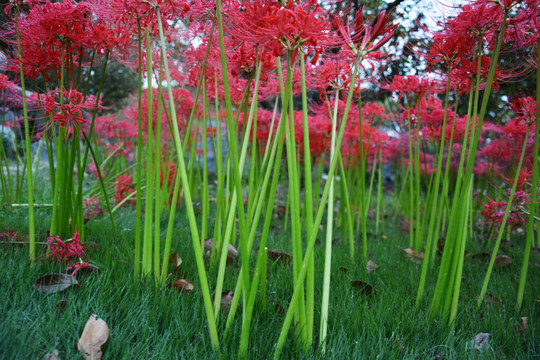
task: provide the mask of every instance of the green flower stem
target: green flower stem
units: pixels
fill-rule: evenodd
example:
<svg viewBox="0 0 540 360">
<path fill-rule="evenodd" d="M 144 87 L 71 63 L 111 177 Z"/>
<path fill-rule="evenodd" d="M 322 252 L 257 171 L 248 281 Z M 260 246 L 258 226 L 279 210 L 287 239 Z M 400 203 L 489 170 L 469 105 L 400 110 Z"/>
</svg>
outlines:
<svg viewBox="0 0 540 360">
<path fill-rule="evenodd" d="M 311 159 L 308 116 L 307 95 L 305 64 L 304 54 L 300 51 L 299 55 L 300 59 L 302 103 L 302 118 L 304 154 L 304 202 L 305 224 L 306 238 L 309 238 L 313 225 L 313 215 L 314 211 L 313 200 L 312 177 L 312 161 Z M 306 283 L 306 326 L 308 346 L 312 344 L 313 338 L 314 312 L 315 267 L 314 255 L 312 255 L 308 264 L 309 270 L 307 274 Z"/>
<path fill-rule="evenodd" d="M 384 164 L 382 160 L 382 147 L 380 147 L 378 152 L 379 162 L 378 176 L 377 191 L 377 195 L 376 218 L 376 233 L 379 234 L 379 223 L 381 223 L 381 230 L 384 234 L 384 221 L 383 208 L 382 210 L 383 204 L 383 176 L 382 176 Z"/>
<path fill-rule="evenodd" d="M 526 131 L 518 164 L 517 167 L 511 190 L 511 193 L 508 202 L 496 241 L 484 280 L 480 294 L 478 300 L 478 305 L 482 304 L 493 269 L 498 251 L 504 232 L 510 211 L 513 206 L 513 201 L 517 187 L 519 177 L 526 149 L 528 144 L 528 140 L 531 128 L 531 125 L 529 124 Z M 535 203 L 534 198 L 532 198 L 530 203 Z"/>
<path fill-rule="evenodd" d="M 240 248 L 243 271 L 244 282 L 243 287 L 243 293 L 245 297 L 249 293 L 249 259 L 250 255 L 247 251 L 247 238 L 248 234 L 245 222 L 245 211 L 242 196 L 242 188 L 241 184 L 242 176 L 239 165 L 237 143 L 237 134 L 235 124 L 233 123 L 231 98 L 227 67 L 227 63 L 224 40 L 223 27 L 221 8 L 221 0 L 216 0 L 216 15 L 218 26 L 220 49 L 220 54 L 223 79 L 224 95 L 226 107 L 227 120 L 229 136 L 229 144 L 232 155 L 233 175 L 234 185 L 238 194 L 236 201 L 236 205 L 238 213 L 240 236 Z M 244 301 L 245 307 L 248 301 Z"/>
<path fill-rule="evenodd" d="M 315 242 L 326 204 L 329 193 L 330 182 L 327 181 L 323 191 L 321 201 L 314 219 L 313 229 L 311 236 L 308 240 L 303 263 L 295 285 L 294 290 L 278 341 L 274 358 L 279 358 L 283 347 L 285 343 L 292 319 L 293 314 L 300 296 L 304 279 L 306 275 L 309 259 L 314 249 Z M 340 126 L 339 134 L 336 143 L 336 149 L 341 147 L 353 94 L 358 70 L 358 62 L 356 62 L 354 68 L 349 92 L 346 103 L 342 120 Z M 331 160 L 328 175 L 330 181 L 333 177 L 337 165 L 338 157 L 334 156 Z"/>
<path fill-rule="evenodd" d="M 354 238 L 353 231 L 354 223 L 352 219 L 351 211 L 351 207 L 350 200 L 348 194 L 349 194 L 347 182 L 347 176 L 344 168 L 343 159 L 341 156 L 341 152 L 339 152 L 340 159 L 339 161 L 341 181 L 342 186 L 343 190 L 343 195 L 341 201 L 346 203 L 345 204 L 347 219 L 347 227 L 349 235 L 349 252 L 350 256 L 354 261 Z"/>
<path fill-rule="evenodd" d="M 154 274 L 156 282 L 159 282 L 161 275 L 160 259 L 161 253 L 160 245 L 161 241 L 161 212 L 163 207 L 162 202 L 162 188 L 160 183 L 161 177 L 161 173 L 165 174 L 164 170 L 162 167 L 162 143 L 161 139 L 162 135 L 161 128 L 161 113 L 162 109 L 161 105 L 162 93 L 162 76 L 163 58 L 166 54 L 162 52 L 160 61 L 160 65 L 158 83 L 158 97 L 157 106 L 155 139 L 154 160 L 153 172 L 155 185 L 155 198 L 154 231 Z M 168 257 L 163 259 L 163 262 L 168 261 Z"/>
<path fill-rule="evenodd" d="M 494 78 L 500 52 L 504 38 L 508 13 L 505 9 L 502 28 L 499 33 L 488 74 L 477 125 L 476 124 L 476 111 L 473 111 L 473 121 L 468 121 L 474 132 L 478 128 L 471 140 L 467 165 L 463 182 L 465 189 L 461 191 L 461 181 L 457 181 L 450 217 L 450 221 L 446 239 L 446 245 L 444 251 L 434 296 L 430 312 L 431 317 L 443 307 L 443 315 L 449 318 L 449 324 L 453 323 L 455 316 L 454 312 L 450 313 L 450 309 L 456 306 L 459 295 L 459 283 L 461 279 L 456 277 L 462 270 L 463 259 L 467 233 L 466 229 L 462 230 L 466 225 L 468 217 L 469 207 L 468 202 L 463 200 L 463 196 L 469 196 L 468 186 L 472 186 L 473 170 L 479 138 L 481 131 Z M 458 179 L 462 179 L 462 168 L 461 163 L 458 172 Z M 466 145 L 462 149 L 463 155 L 466 151 Z M 468 135 L 466 130 L 464 143 L 467 139 Z M 480 89 L 476 86 L 477 95 Z M 450 304 L 453 300 L 455 305 Z"/>
<path fill-rule="evenodd" d="M 141 224 L 142 202 L 141 189 L 142 177 L 143 155 L 142 118 L 142 35 L 140 19 L 137 17 L 137 34 L 138 54 L 137 63 L 138 69 L 137 74 L 138 82 L 137 93 L 138 91 L 137 101 L 137 151 L 135 171 L 135 186 L 136 198 L 135 221 L 134 261 L 134 274 L 136 279 L 140 276 L 141 266 Z"/>
<path fill-rule="evenodd" d="M 219 342 L 214 314 L 212 309 L 212 305 L 206 272 L 204 265 L 198 232 L 189 185 L 187 182 L 187 174 L 184 159 L 184 153 L 182 149 L 178 127 L 171 84 L 172 84 L 168 64 L 167 57 L 164 62 L 172 120 L 174 126 L 172 128 L 178 158 L 179 168 L 184 190 L 184 194 L 187 214 L 190 226 L 192 240 L 199 277 L 209 329 L 212 347 L 217 350 L 219 346 Z M 159 7 L 156 10 L 158 22 L 160 40 L 162 53 L 166 53 L 165 43 Z"/>
<path fill-rule="evenodd" d="M 215 293 L 214 304 L 214 308 L 215 316 L 218 317 L 221 301 L 221 297 L 228 251 L 229 244 L 234 232 L 234 218 L 236 213 L 235 208 L 236 204 L 238 204 L 238 195 L 242 196 L 242 193 L 237 191 L 236 187 L 234 187 L 227 218 L 225 234 L 224 235 L 224 241 L 220 248 L 221 250 L 220 261 Z M 257 104 L 254 100 L 251 105 L 246 126 L 246 129 L 242 144 L 239 165 L 239 172 L 242 173 L 246 162 L 248 146 L 250 141 L 249 135 L 253 122 L 254 114 Z M 256 77 L 254 89 L 255 95 L 258 91 L 261 68 L 262 70 L 261 64 L 258 64 L 256 71 Z M 249 239 L 247 239 L 246 248 L 246 253 L 250 253 Z M 241 271 L 242 280 L 244 280 L 245 272 L 243 268 Z M 247 326 L 245 320 L 243 326 Z"/>
<path fill-rule="evenodd" d="M 324 354 L 326 350 L 326 339 L 328 324 L 329 302 L 331 269 L 332 247 L 334 208 L 334 177 L 327 179 L 330 184 L 329 191 L 327 217 L 327 221 L 324 270 L 323 281 L 322 303 L 321 306 L 321 317 L 319 341 L 321 346 L 321 350 Z M 338 112 L 339 94 L 339 89 L 336 89 L 334 110 L 333 115 L 331 118 L 332 122 L 330 157 L 332 160 L 336 155 L 336 137 Z"/>
<path fill-rule="evenodd" d="M 145 30 L 146 45 L 147 85 L 147 101 L 148 105 L 147 136 L 146 183 L 145 207 L 143 240 L 142 259 L 142 276 L 145 277 L 149 276 L 152 269 L 152 231 L 153 217 L 154 185 L 155 187 L 153 173 L 154 169 L 153 142 L 154 137 L 153 130 L 153 95 L 152 76 L 153 72 L 152 65 L 152 52 L 150 35 L 148 27 Z M 175 111 L 172 108 L 171 112 Z"/>
<path fill-rule="evenodd" d="M 540 125 L 540 113 L 537 113 L 535 119 L 534 149 L 533 158 L 533 174 L 531 186 L 531 201 L 529 205 L 529 210 L 525 249 L 518 291 L 516 308 L 519 310 L 522 304 L 530 256 L 530 252 L 534 241 L 534 223 L 537 206 L 537 192 L 539 172 L 539 150 L 540 143 L 539 139 Z M 536 102 L 540 104 L 540 67 L 537 66 L 537 71 L 536 75 L 537 79 L 536 88 Z M 537 61 L 540 60 L 540 41 L 537 45 Z"/>
<path fill-rule="evenodd" d="M 428 228 L 427 235 L 426 248 L 423 262 L 420 282 L 416 300 L 416 306 L 418 307 L 423 295 L 427 273 L 431 249 L 433 245 L 433 229 L 438 217 L 440 216 L 440 211 L 437 213 L 440 181 L 442 170 L 442 163 L 445 141 L 445 136 L 444 132 L 441 132 L 441 139 L 439 143 L 439 150 L 437 154 L 437 159 L 436 172 L 434 182 L 431 188 L 432 198 L 430 206 L 430 210 L 428 217 L 430 218 Z M 447 120 L 449 105 L 450 83 L 449 81 L 446 88 L 445 103 L 445 109 L 443 117 L 443 123 L 441 129 L 446 129 Z"/>
<path fill-rule="evenodd" d="M 31 166 L 31 142 L 28 117 L 28 112 L 26 96 L 25 80 L 22 59 L 22 53 L 18 19 L 19 17 L 18 8 L 15 17 L 15 21 L 17 44 L 18 57 L 19 63 L 20 81 L 22 94 L 23 112 L 25 135 L 25 154 L 26 166 L 29 170 L 27 172 L 28 209 L 28 219 L 29 233 L 28 237 L 29 243 L 29 256 L 31 260 L 35 260 L 35 229 L 34 206 L 34 193 Z"/>
</svg>

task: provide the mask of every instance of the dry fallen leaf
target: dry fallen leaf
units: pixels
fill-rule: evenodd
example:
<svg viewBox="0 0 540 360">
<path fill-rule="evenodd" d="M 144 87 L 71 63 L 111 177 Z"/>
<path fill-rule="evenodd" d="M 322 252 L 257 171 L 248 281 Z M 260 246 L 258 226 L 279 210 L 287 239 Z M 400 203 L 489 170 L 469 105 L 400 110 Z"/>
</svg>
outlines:
<svg viewBox="0 0 540 360">
<path fill-rule="evenodd" d="M 486 293 L 484 297 L 484 301 L 486 304 L 493 305 L 501 306 L 503 305 L 501 300 L 492 294 L 488 293 Z M 476 298 L 477 302 L 478 301 L 480 296 L 479 294 Z"/>
<path fill-rule="evenodd" d="M 231 307 L 233 301 L 234 295 L 233 291 L 227 290 L 229 291 L 226 291 L 222 292 L 221 301 L 221 309 L 225 311 L 229 311 Z M 240 304 L 238 304 L 237 308 L 237 312 L 239 310 L 240 306 Z"/>
<path fill-rule="evenodd" d="M 48 353 L 44 356 L 42 360 L 60 360 L 59 353 L 60 352 L 56 349 L 54 349 L 54 350 L 49 353 Z"/>
<path fill-rule="evenodd" d="M 368 260 L 367 265 L 366 263 L 366 268 L 368 272 L 369 273 L 370 273 L 379 267 L 378 265 L 371 260 Z"/>
<path fill-rule="evenodd" d="M 229 244 L 228 247 L 228 256 L 234 257 L 238 257 L 238 252 L 234 247 L 233 245 Z M 206 239 L 204 244 L 204 248 L 206 251 L 210 251 L 212 250 L 213 240 L 212 238 L 208 238 L 210 239 Z M 217 249 L 217 242 L 215 245 L 216 251 Z"/>
<path fill-rule="evenodd" d="M 174 253 L 169 256 L 169 264 L 172 264 L 173 266 L 174 271 L 176 271 L 182 263 L 182 259 L 179 257 L 178 253 Z"/>
<path fill-rule="evenodd" d="M 482 351 L 486 349 L 488 347 L 489 343 L 489 339 L 492 335 L 488 333 L 478 333 L 467 345 L 467 347 L 472 349 L 473 348 L 477 350 L 478 351 Z"/>
<path fill-rule="evenodd" d="M 495 268 L 502 268 L 510 266 L 512 263 L 512 258 L 506 255 L 498 255 L 495 259 Z"/>
<path fill-rule="evenodd" d="M 277 261 L 281 262 L 285 264 L 291 264 L 293 259 L 292 255 L 276 250 L 272 250 L 267 252 L 267 255 L 270 260 Z"/>
<path fill-rule="evenodd" d="M 353 280 L 355 281 L 351 281 L 351 285 L 362 293 L 366 295 L 376 295 L 377 293 L 375 288 L 371 285 L 365 282 L 358 280 Z"/>
<path fill-rule="evenodd" d="M 526 331 L 528 328 L 528 322 L 529 318 L 527 317 L 521 317 L 521 325 L 520 323 L 517 327 L 517 329 L 520 335 L 523 335 Z"/>
<path fill-rule="evenodd" d="M 183 290 L 184 291 L 188 292 L 194 289 L 194 285 L 188 281 L 183 279 L 178 279 L 174 281 L 174 282 L 167 285 L 169 289 L 173 288 L 180 292 Z"/>
<path fill-rule="evenodd" d="M 405 252 L 406 256 L 414 262 L 419 264 L 423 262 L 424 257 L 424 253 L 415 251 L 413 248 L 407 248 L 402 250 Z"/>
<path fill-rule="evenodd" d="M 470 255 L 471 259 L 482 260 L 489 260 L 491 256 L 490 254 L 485 252 L 480 252 L 482 253 L 475 253 Z"/>
<path fill-rule="evenodd" d="M 72 285 L 78 285 L 77 280 L 72 276 L 68 274 L 63 274 L 48 274 L 43 276 L 39 278 L 34 282 L 33 287 L 40 292 L 49 294 L 61 291 L 63 291 L 68 288 Z"/>
<path fill-rule="evenodd" d="M 96 314 L 92 314 L 85 325 L 82 335 L 77 344 L 77 347 L 82 356 L 87 360 L 100 360 L 102 356 L 101 346 L 107 341 L 109 334 L 109 329 L 104 320 L 98 319 Z"/>
</svg>

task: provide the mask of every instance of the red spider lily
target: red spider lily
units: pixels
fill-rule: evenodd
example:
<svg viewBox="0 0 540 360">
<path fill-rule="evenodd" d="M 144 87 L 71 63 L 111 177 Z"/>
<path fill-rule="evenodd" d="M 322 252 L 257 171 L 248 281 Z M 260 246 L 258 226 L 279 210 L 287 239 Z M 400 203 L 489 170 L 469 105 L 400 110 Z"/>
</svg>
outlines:
<svg viewBox="0 0 540 360">
<path fill-rule="evenodd" d="M 64 242 L 59 236 L 54 236 L 52 235 L 47 238 L 46 244 L 49 249 L 50 253 L 46 258 L 52 258 L 62 262 L 66 262 L 74 258 L 80 258 L 86 255 L 80 243 L 79 237 L 79 233 L 75 230 L 73 237 L 69 239 Z"/>
<path fill-rule="evenodd" d="M 101 107 L 95 103 L 97 102 L 94 96 L 88 96 L 85 101 L 83 94 L 73 89 L 67 90 L 58 89 L 48 92 L 45 96 L 43 102 L 43 107 L 46 114 L 51 118 L 46 126 L 52 126 L 55 122 L 61 127 L 69 130 L 73 128 L 78 128 L 87 121 L 84 117 L 86 110 L 93 110 Z"/>
<path fill-rule="evenodd" d="M 72 271 L 71 276 L 74 276 L 82 269 L 88 268 L 89 264 L 88 262 L 79 261 L 67 267 L 68 271 Z"/>
<path fill-rule="evenodd" d="M 328 43 L 328 37 L 329 25 L 326 21 L 327 15 L 319 5 L 312 1 L 307 1 L 299 5 L 290 0 L 286 7 L 274 1 L 265 0 L 253 2 L 245 2 L 229 8 L 225 12 L 228 18 L 229 31 L 233 38 L 255 45 L 261 45 L 272 50 L 275 56 L 281 56 L 286 51 L 297 51 L 301 46 L 320 54 L 323 50 L 323 46 Z"/>
<path fill-rule="evenodd" d="M 527 168 L 523 168 L 520 172 L 518 177 L 517 184 L 517 188 L 518 190 L 522 190 L 525 184 L 530 182 L 532 178 L 533 172 L 528 170 Z M 514 179 L 508 178 L 501 173 L 500 172 L 500 176 L 508 183 L 513 185 L 514 181 Z"/>
<path fill-rule="evenodd" d="M 419 97 L 429 94 L 434 94 L 441 93 L 443 89 L 439 81 L 428 77 L 421 77 L 414 75 L 409 75 L 407 76 L 395 75 L 391 84 L 383 84 L 382 88 L 399 93 L 400 98 L 404 95 L 409 96 L 413 94 Z"/>
<path fill-rule="evenodd" d="M 99 202 L 99 198 L 94 194 L 83 201 L 84 213 L 84 218 L 86 219 L 90 219 L 95 218 L 101 214 L 102 213 L 102 209 Z"/>
<path fill-rule="evenodd" d="M 0 240 L 3 241 L 8 241 L 23 242 L 27 240 L 27 237 L 16 231 L 14 231 L 10 229 L 4 224 L 2 224 L 4 229 L 4 231 L 0 233 Z"/>
<path fill-rule="evenodd" d="M 512 227 L 523 225 L 526 219 L 526 215 L 523 211 L 523 208 L 530 203 L 530 194 L 528 194 L 523 191 L 517 191 L 512 202 L 512 206 L 508 215 L 507 224 Z M 502 223 L 508 202 L 502 201 L 496 202 L 490 199 L 487 200 L 490 201 L 486 204 L 479 201 L 481 205 L 485 208 L 482 212 L 482 214 L 486 220 L 498 224 Z"/>
<path fill-rule="evenodd" d="M 394 35 L 397 24 L 389 25 L 389 20 L 385 10 L 378 15 L 374 26 L 369 25 L 364 21 L 362 7 L 357 13 L 352 26 L 347 18 L 346 26 L 339 16 L 332 16 L 331 19 L 332 24 L 337 33 L 335 42 L 345 47 L 344 51 L 352 51 L 352 57 L 364 57 L 367 53 L 372 52 L 377 50 L 390 40 Z M 375 43 L 375 40 L 381 36 L 383 37 Z"/>
<path fill-rule="evenodd" d="M 126 174 L 122 174 L 124 175 L 117 176 L 114 186 L 115 190 L 115 194 L 113 195 L 113 199 L 116 205 L 123 201 L 126 197 L 135 192 L 135 190 L 133 187 L 133 181 L 131 177 Z M 132 205 L 135 205 L 135 199 L 133 198 L 129 200 L 126 202 Z"/>
<path fill-rule="evenodd" d="M 533 97 L 520 97 L 516 98 L 511 102 L 509 104 L 510 108 L 514 111 L 515 114 L 519 116 L 517 119 L 523 121 L 527 124 L 531 124 L 535 121 L 535 117 L 540 113 L 540 102 L 536 102 Z"/>
</svg>

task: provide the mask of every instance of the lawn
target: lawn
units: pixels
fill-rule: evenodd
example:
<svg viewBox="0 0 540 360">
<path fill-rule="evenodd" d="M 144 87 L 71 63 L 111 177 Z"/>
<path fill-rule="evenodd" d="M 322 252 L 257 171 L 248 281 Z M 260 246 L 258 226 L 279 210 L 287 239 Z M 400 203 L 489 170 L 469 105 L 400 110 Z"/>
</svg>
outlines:
<svg viewBox="0 0 540 360">
<path fill-rule="evenodd" d="M 480 239 L 473 239 L 465 262 L 459 312 L 454 327 L 448 327 L 441 319 L 428 320 L 429 301 L 425 300 L 418 309 L 414 302 L 421 266 L 405 255 L 408 239 L 403 233 L 401 219 L 388 217 L 385 238 L 369 233 L 369 258 L 379 266 L 369 273 L 362 258 L 350 261 L 347 245 L 336 239 L 332 265 L 332 286 L 329 319 L 329 335 L 325 354 L 297 351 L 294 331 L 290 332 L 283 354 L 284 358 L 449 359 L 469 358 L 490 359 L 524 359 L 540 357 L 540 323 L 539 310 L 540 256 L 537 249 L 533 254 L 529 282 L 522 308 L 518 313 L 514 310 L 524 236 L 514 236 L 502 252 L 515 260 L 510 266 L 496 269 L 484 304 L 478 307 L 476 301 L 489 259 L 473 255 L 487 250 Z M 58 350 L 62 359 L 78 358 L 77 343 L 88 317 L 93 313 L 104 319 L 110 328 L 110 337 L 104 348 L 104 359 L 214 358 L 219 355 L 213 352 L 209 339 L 186 218 L 181 210 L 176 216 L 173 249 L 183 260 L 175 276 L 192 282 L 195 290 L 183 292 L 157 287 L 153 281 L 143 282 L 133 277 L 131 242 L 134 224 L 133 212 L 126 208 L 117 217 L 119 233 L 115 235 L 106 216 L 87 222 L 87 241 L 95 242 L 99 247 L 86 250 L 91 262 L 99 267 L 100 272 L 77 275 L 81 286 L 73 286 L 62 292 L 43 294 L 31 287 L 35 280 L 44 274 L 62 272 L 64 268 L 51 260 L 30 262 L 27 255 L 27 245 L 2 243 L 0 258 L 0 289 L 0 345 L 3 359 L 39 359 L 54 349 Z M 253 319 L 249 358 L 266 360 L 273 352 L 292 290 L 291 265 L 284 261 L 268 259 L 267 297 L 256 305 Z M 27 210 L 2 207 L 0 213 L 6 228 L 25 234 Z M 237 344 L 241 328 L 241 320 L 238 316 L 231 332 L 220 347 L 220 358 L 234 358 L 237 354 Z M 290 253 L 289 231 L 275 228 L 271 232 L 268 248 Z M 36 214 L 38 241 L 46 240 L 48 211 L 39 209 Z M 239 267 L 237 261 L 227 267 L 224 290 L 233 290 Z M 470 341 L 479 333 L 491 333 L 487 347 L 479 352 Z M 322 271 L 316 270 L 315 304 L 320 304 Z M 373 291 L 355 287 L 352 282 L 359 280 L 371 284 Z M 318 243 L 315 254 L 319 262 L 324 256 L 324 247 Z M 223 328 L 228 310 L 222 310 L 217 327 Z M 425 299 L 430 299 L 433 293 L 432 287 L 428 287 Z M 522 317 L 528 317 L 528 328 L 522 328 Z M 435 273 L 431 272 L 429 281 L 434 282 Z M 284 223 L 276 219 L 276 227 Z"/>
</svg>

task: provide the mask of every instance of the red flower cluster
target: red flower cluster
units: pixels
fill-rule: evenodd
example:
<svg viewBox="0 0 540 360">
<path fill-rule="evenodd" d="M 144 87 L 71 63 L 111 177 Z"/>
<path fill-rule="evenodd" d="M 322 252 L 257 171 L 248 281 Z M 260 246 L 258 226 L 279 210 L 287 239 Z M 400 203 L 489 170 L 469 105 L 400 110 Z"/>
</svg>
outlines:
<svg viewBox="0 0 540 360">
<path fill-rule="evenodd" d="M 87 110 L 99 108 L 99 104 L 97 106 L 95 97 L 89 96 L 85 99 L 83 94 L 74 89 L 66 90 L 60 89 L 56 89 L 47 93 L 44 98 L 43 107 L 46 113 L 50 118 L 49 122 L 47 126 L 52 126 L 55 122 L 61 127 L 68 130 L 79 127 L 86 122 L 84 116 Z"/>
<path fill-rule="evenodd" d="M 126 197 L 135 192 L 135 190 L 133 187 L 133 181 L 131 177 L 126 174 L 122 174 L 124 175 L 117 176 L 114 186 L 115 190 L 113 197 L 116 205 L 123 201 Z M 130 204 L 135 205 L 135 199 L 134 197 L 127 202 Z"/>
<path fill-rule="evenodd" d="M 49 236 L 46 242 L 48 248 L 50 252 L 48 258 L 52 258 L 58 261 L 62 262 L 66 262 L 72 259 L 80 258 L 85 255 L 84 251 L 80 243 L 79 234 L 77 231 L 75 231 L 73 237 L 69 239 L 64 242 L 59 236 Z"/>
</svg>

